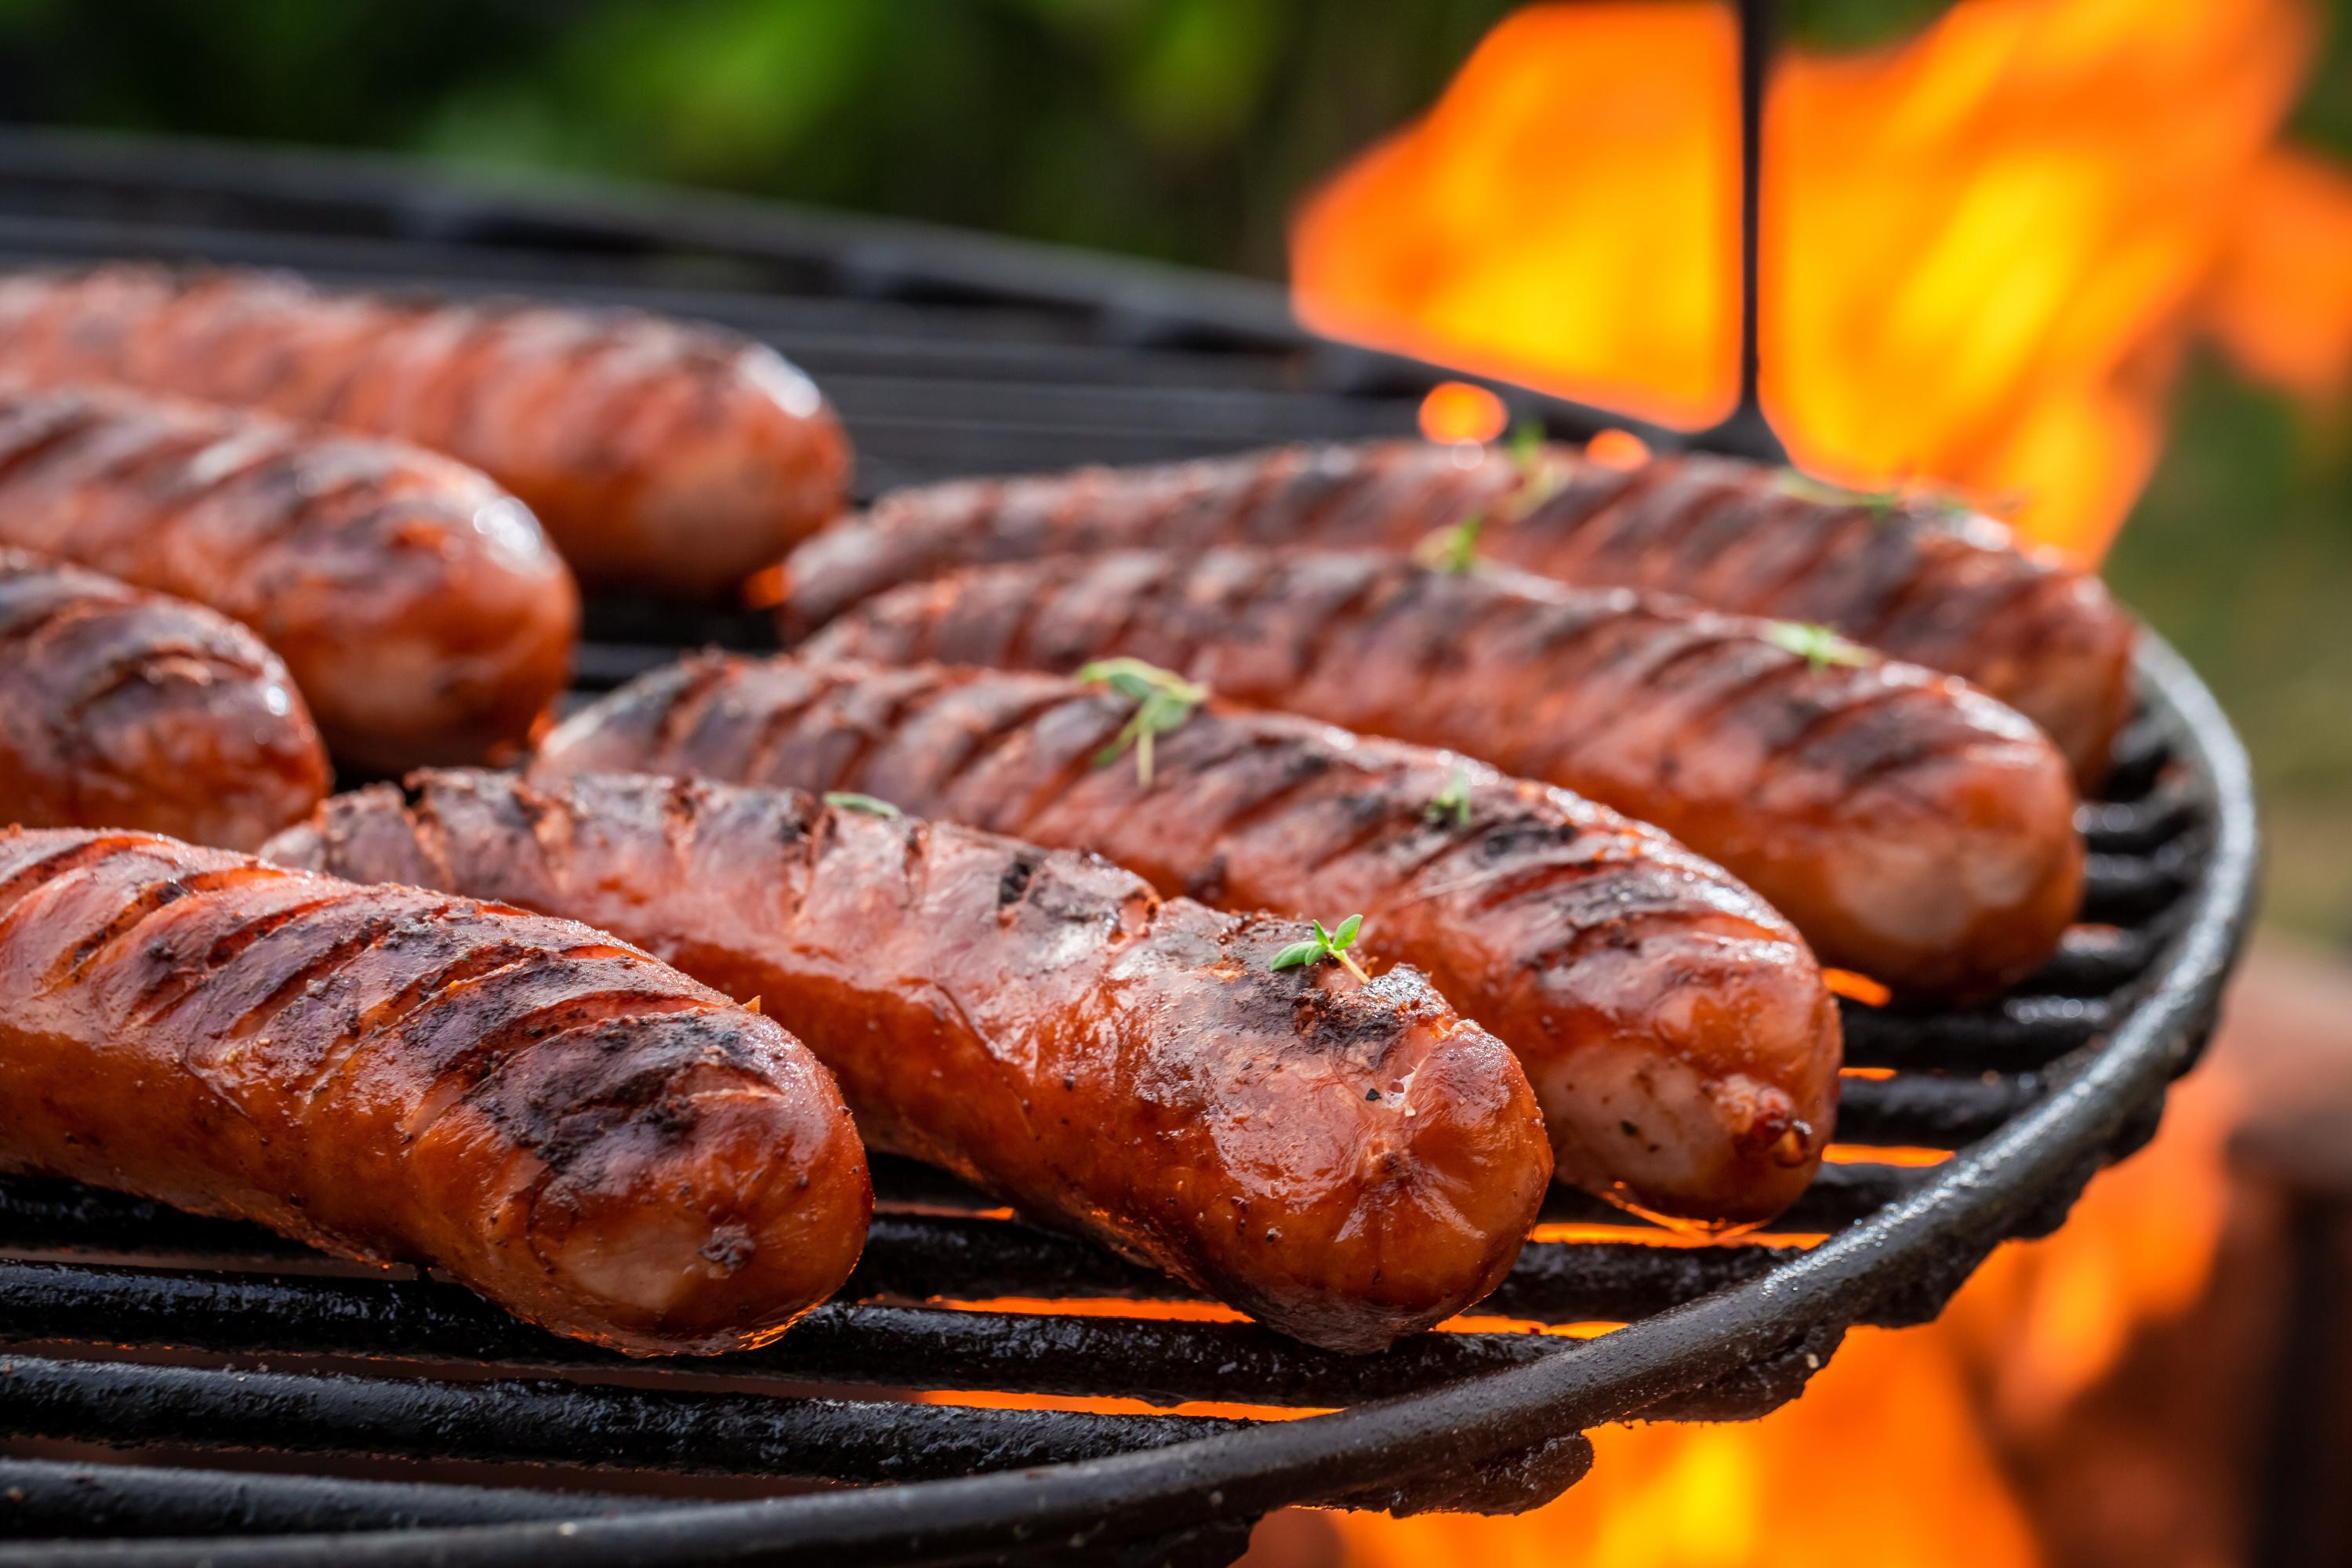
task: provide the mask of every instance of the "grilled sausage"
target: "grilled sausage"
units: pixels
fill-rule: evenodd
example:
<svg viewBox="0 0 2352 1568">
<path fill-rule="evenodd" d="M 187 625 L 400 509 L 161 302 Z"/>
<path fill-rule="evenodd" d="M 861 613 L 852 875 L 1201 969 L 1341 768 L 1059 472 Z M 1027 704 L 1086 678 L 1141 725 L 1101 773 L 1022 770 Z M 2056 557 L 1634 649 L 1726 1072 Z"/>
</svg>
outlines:
<svg viewBox="0 0 2352 1568">
<path fill-rule="evenodd" d="M 2030 721 L 1963 684 L 1830 641 L 1806 656 L 1773 639 L 1774 627 L 1623 592 L 1582 592 L 1514 573 L 1445 574 L 1392 556 L 1292 555 L 1234 549 L 1183 561 L 1151 552 L 1055 558 L 1028 565 L 982 568 L 877 598 L 808 645 L 813 656 L 1071 670 L 1090 658 L 1122 653 L 1182 671 L 1234 700 L 1482 757 L 1512 774 L 1562 785 L 1660 827 L 1727 868 L 1788 915 L 1823 959 L 1911 993 L 1981 994 L 2022 976 L 2052 952 L 2078 905 L 2084 860 L 2065 763 Z"/>
<path fill-rule="evenodd" d="M 414 447 L 301 429 L 253 415 L 104 392 L 70 390 L 52 393 L 0 392 L 0 542 L 79 563 L 142 586 L 194 600 L 247 624 L 286 660 L 336 756 L 365 769 L 389 770 L 424 762 L 477 761 L 520 742 L 565 680 L 578 613 L 575 587 L 528 511 L 474 471 Z"/>
<path fill-rule="evenodd" d="M 499 773 L 417 774 L 414 809 L 388 786 L 337 798 L 271 852 L 356 877 L 401 877 L 586 919 L 632 936 L 704 979 L 789 1016 L 839 1078 L 869 1140 L 950 1169 L 1039 1216 L 1169 1271 L 1301 1340 L 1344 1351 L 1371 1351 L 1458 1311 L 1493 1289 L 1515 1258 L 1551 1171 L 1540 1121 L 1519 1066 L 1491 1035 L 1454 1015 L 1420 974 L 1396 969 L 1361 988 L 1340 969 L 1275 973 L 1268 961 L 1304 932 L 1294 921 L 1220 915 L 1183 899 L 1162 903 L 1140 879 L 1101 861 L 956 827 L 826 805 L 812 795 L 628 775 L 588 775 L 545 794 Z"/>
<path fill-rule="evenodd" d="M 330 771 L 319 736 L 282 664 L 244 627 L 198 605 L 136 590 L 98 574 L 0 548 L 0 822 L 33 826 L 116 826 L 149 830 L 224 847 L 250 850 L 272 833 L 307 814 L 330 787 Z"/>
<path fill-rule="evenodd" d="M 1223 908 L 1324 916 L 1367 911 L 1359 945 L 1377 958 L 1425 968 L 1445 995 L 1513 1047 L 1537 1091 L 1562 1178 L 1662 1219 L 1715 1229 L 1768 1220 L 1802 1191 L 1832 1130 L 1841 1049 L 1837 1016 L 1810 952 L 1783 919 L 1727 874 L 1655 832 L 1559 790 L 1496 776 L 1482 765 L 1418 748 L 1363 740 L 1295 717 L 1205 705 L 1156 741 L 1153 784 L 1142 785 L 1133 762 L 1092 765 L 1130 718 L 1130 702 L 1059 677 L 935 668 L 902 670 L 709 655 L 649 674 L 562 724 L 541 744 L 537 777 L 625 768 L 872 794 L 928 816 L 1108 856 L 1172 896 L 1184 892 Z"/>
<path fill-rule="evenodd" d="M 623 312 L 592 312 L 514 301 L 470 305 L 318 291 L 289 274 L 113 266 L 75 275 L 26 274 L 0 281 L 0 365 L 39 385 L 103 381 L 414 441 L 485 471 L 534 510 L 587 584 L 699 598 L 723 594 L 839 510 L 848 473 L 849 449 L 837 422 L 809 379 L 771 350 L 715 328 Z"/>
<path fill-rule="evenodd" d="M 532 1322 L 635 1353 L 712 1352 L 763 1343 L 845 1281 L 861 1249 L 871 1198 L 862 1148 L 828 1074 L 782 1026 L 589 927 L 405 887 L 363 887 L 142 834 L 14 830 L 0 834 L 0 1169 L 56 1174 L 144 1194 L 197 1213 L 247 1219 L 345 1257 L 429 1264 Z"/>
<path fill-rule="evenodd" d="M 2131 705 L 2132 624 L 2094 578 L 2025 552 L 2000 524 L 1929 501 L 1885 501 L 1802 481 L 1786 471 L 1707 456 L 1662 457 L 1631 471 L 1586 460 L 1574 447 L 1547 447 L 1538 468 L 1480 448 L 1394 442 L 1275 450 L 1176 465 L 946 483 L 886 494 L 865 519 L 813 539 L 792 557 L 783 611 L 788 636 L 801 637 L 877 591 L 965 565 L 1134 547 L 1188 552 L 1233 543 L 1403 550 L 1475 515 L 1486 520 L 1478 547 L 1487 558 L 1581 585 L 1674 592 L 1721 610 L 1824 625 L 1892 657 L 1963 677 L 2036 721 L 2057 741 L 2084 784 L 2096 782 Z"/>
</svg>

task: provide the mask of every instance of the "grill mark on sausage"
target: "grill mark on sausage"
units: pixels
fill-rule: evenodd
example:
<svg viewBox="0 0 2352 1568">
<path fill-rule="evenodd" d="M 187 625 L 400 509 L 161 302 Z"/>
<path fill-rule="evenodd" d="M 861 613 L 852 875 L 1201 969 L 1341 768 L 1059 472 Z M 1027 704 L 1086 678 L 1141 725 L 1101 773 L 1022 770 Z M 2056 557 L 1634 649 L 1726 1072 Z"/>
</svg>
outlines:
<svg viewBox="0 0 2352 1568">
<path fill-rule="evenodd" d="M 505 1075 L 521 1068 L 530 1052 L 559 1045 L 575 1035 L 610 1029 L 609 1038 L 625 1043 L 631 1027 L 662 1016 L 709 1011 L 709 1002 L 691 995 L 653 995 L 631 988 L 572 994 L 532 1009 L 470 1037 L 437 1065 L 431 1086 L 420 1097 L 403 1131 L 410 1142 L 425 1141 L 449 1114 Z M 403 1022 L 404 1034 L 415 1029 L 419 1016 L 507 973 L 542 972 L 552 965 L 536 961 L 541 954 L 512 963 L 428 999 Z M 497 1121 L 501 1130 L 528 1151 L 545 1156 L 553 1141 L 550 1117 Z M 391 1049 L 387 1035 L 369 1030 L 333 1062 L 332 1076 L 339 1077 L 359 1061 L 371 1045 Z M 643 1076 L 650 1079 L 660 1072 L 661 1064 L 648 1064 Z M 328 1082 L 324 1077 L 310 1097 L 318 1102 Z"/>
<path fill-rule="evenodd" d="M 240 1037 L 257 1035 L 313 983 L 335 973 L 405 926 L 413 926 L 419 917 L 406 910 L 367 916 L 360 925 L 325 947 L 308 951 L 294 969 L 267 994 L 237 1014 L 222 1032 L 225 1037 Z M 352 905 L 347 897 L 325 902 L 315 910 L 320 917 L 331 916 Z M 432 912 L 436 915 L 449 908 L 446 904 L 436 906 Z"/>
<path fill-rule="evenodd" d="M 1588 562 L 1608 552 L 1614 531 L 1622 529 L 1663 481 L 1665 470 L 1658 464 L 1646 464 L 1623 474 L 1620 481 L 1592 497 L 1572 483 L 1561 486 L 1550 499 L 1531 512 L 1527 521 L 1541 520 L 1545 528 L 1569 542 L 1576 559 Z"/>
<path fill-rule="evenodd" d="M 511 972 L 526 969 L 546 954 L 544 950 L 512 942 L 493 942 L 458 950 L 443 965 L 418 974 L 392 997 L 362 1014 L 352 1013 L 344 1026 L 327 1039 L 320 1053 L 307 1098 L 314 1104 L 336 1086 L 347 1068 L 367 1046 L 388 1049 L 409 1022 L 431 1007 L 448 1005 L 458 993 Z"/>
<path fill-rule="evenodd" d="M 28 896 L 54 886 L 74 873 L 142 848 L 142 839 L 131 835 L 111 835 L 67 844 L 18 867 L 0 879 L 0 940 L 5 940 Z"/>
<path fill-rule="evenodd" d="M 96 963 L 106 959 L 112 950 L 131 940 L 153 915 L 183 899 L 253 880 L 254 872 L 241 866 L 184 876 L 165 875 L 141 887 L 105 924 L 89 932 L 53 966 L 47 980 L 52 986 L 79 980 Z"/>
<path fill-rule="evenodd" d="M 1035 728 L 1047 713 L 1063 709 L 1070 699 L 1058 692 L 1013 708 L 972 738 L 961 752 L 940 766 L 936 776 L 944 781 L 978 771 L 1001 752 Z M 1103 723 L 1098 739 L 1080 750 L 1072 762 L 1042 782 L 1021 803 L 1007 813 L 997 830 L 1018 835 L 1024 834 L 1097 766 L 1093 756 L 1108 744 L 1124 720 Z M 928 706 L 938 706 L 948 694 L 936 685 L 927 693 Z M 772 773 L 758 775 L 763 781 L 783 785 L 791 782 Z"/>
<path fill-rule="evenodd" d="M 1635 655 L 1630 670 L 1611 672 L 1621 687 L 1614 702 L 1587 714 L 1581 730 L 1555 737 L 1552 748 L 1555 755 L 1569 757 L 1621 726 L 1636 705 L 1651 705 L 1670 698 L 1672 692 L 1661 689 L 1669 673 L 1685 665 L 1720 661 L 1734 652 L 1744 639 L 1727 629 L 1664 627 L 1665 636 L 1648 638 Z M 1588 632 L 1598 628 L 1598 620 L 1588 623 Z"/>
<path fill-rule="evenodd" d="M 192 962 L 164 942 L 155 943 L 147 956 L 154 961 L 153 973 L 135 992 L 126 1014 L 134 1021 L 144 1026 L 164 1016 L 210 976 L 266 931 L 315 910 L 330 900 L 322 898 L 300 902 L 251 918 Z M 249 869 L 207 885 L 208 889 L 269 880 L 267 871 Z M 231 943 L 230 936 L 244 939 Z"/>
<path fill-rule="evenodd" d="M 923 701 L 924 693 L 918 689 L 902 688 L 891 690 L 886 698 L 886 708 L 876 723 L 851 728 L 854 748 L 837 768 L 833 787 L 844 787 L 860 776 L 866 762 L 882 743 L 898 731 L 912 711 Z"/>
<path fill-rule="evenodd" d="M 28 422 L 20 416 L 0 421 L 0 486 L 15 483 L 21 471 L 50 462 L 54 453 L 89 439 L 100 418 L 95 409 L 77 403 L 65 402 L 40 411 L 43 416 Z"/>
</svg>

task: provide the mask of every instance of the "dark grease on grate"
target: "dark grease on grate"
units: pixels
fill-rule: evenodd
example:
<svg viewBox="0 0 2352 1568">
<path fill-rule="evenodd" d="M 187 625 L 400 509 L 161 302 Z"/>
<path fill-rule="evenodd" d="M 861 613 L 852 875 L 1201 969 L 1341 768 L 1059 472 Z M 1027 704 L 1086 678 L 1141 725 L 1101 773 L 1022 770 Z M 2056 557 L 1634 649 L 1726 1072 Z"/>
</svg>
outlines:
<svg viewBox="0 0 2352 1568">
<path fill-rule="evenodd" d="M 1524 1509 L 1575 1480 L 1591 1459 L 1580 1428 L 1622 1415 L 1717 1420 L 1758 1415 L 1797 1394 L 1852 1323 L 1920 1321 L 2001 1237 L 2053 1229 L 2098 1165 L 2151 1133 L 2166 1081 L 2200 1046 L 2250 900 L 2252 831 L 2242 756 L 2194 679 L 2159 647 L 2147 660 L 2148 710 L 2126 735 L 2114 781 L 2081 818 L 2094 851 L 2084 921 L 2042 973 L 1997 1003 L 1963 1012 L 1845 1008 L 1851 1066 L 1843 1111 L 1841 1142 L 1969 1151 L 1942 1168 L 1865 1159 L 1830 1165 L 1769 1238 L 1680 1247 L 1590 1197 L 1556 1190 L 1542 1231 L 1467 1331 L 1425 1334 L 1376 1358 L 1339 1357 L 1201 1312 L 1187 1290 L 1085 1245 L 1022 1226 L 955 1181 L 894 1159 L 876 1163 L 882 1211 L 850 1289 L 768 1349 L 712 1362 L 635 1363 L 544 1334 L 413 1271 L 337 1263 L 257 1229 L 65 1183 L 0 1178 L 0 1563 L 183 1560 L 150 1537 L 201 1537 L 215 1563 L 268 1561 L 273 1538 L 345 1531 L 301 1550 L 371 1562 L 541 1563 L 593 1544 L 602 1560 L 1226 1562 L 1266 1508 L 1305 1500 L 1398 1508 Z M 716 318 L 773 342 L 824 382 L 859 445 L 861 490 L 976 471 L 1185 457 L 1284 439 L 1403 434 L 1435 370 L 1299 334 L 1269 290 L 891 226 L 845 223 L 718 200 L 469 193 L 379 164 L 17 134 L 0 136 L 0 264 L 72 264 L 127 255 L 299 267 L 328 283 L 529 291 Z M 764 616 L 592 605 L 574 701 L 702 644 L 769 647 Z M 1499 392 L 1562 437 L 1629 422 L 1508 387 Z M 1065 1408 L 1003 1409 L 957 1401 L 956 1390 L 1040 1396 Z M 1531 1324 L 1633 1324 L 1597 1338 L 1531 1331 Z M 994 1480 L 879 1489 L 980 1470 Z"/>
</svg>

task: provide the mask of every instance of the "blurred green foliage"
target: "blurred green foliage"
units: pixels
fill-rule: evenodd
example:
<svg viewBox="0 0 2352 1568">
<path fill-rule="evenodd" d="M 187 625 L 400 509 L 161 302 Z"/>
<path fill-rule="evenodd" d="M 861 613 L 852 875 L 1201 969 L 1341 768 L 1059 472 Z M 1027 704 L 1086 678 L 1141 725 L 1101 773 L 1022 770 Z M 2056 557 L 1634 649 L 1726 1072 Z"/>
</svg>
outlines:
<svg viewBox="0 0 2352 1568">
<path fill-rule="evenodd" d="M 677 180 L 1279 276 L 1286 214 L 1311 182 L 1425 106 L 1510 0 L 0 0 L 0 113 L 24 120 L 417 151 L 459 159 Z M 2299 926 L 2352 942 L 2352 408 L 2300 409 L 2204 362 L 2184 385 L 2176 437 L 2110 568 L 2116 585 L 2207 672 L 2254 748 L 2280 850 L 2273 856 L 2273 913 Z M 1938 12 L 1944 0 L 1782 0 L 1788 33 L 1822 47 L 1876 47 Z M 2352 157 L 2352 0 L 2331 0 L 2329 37 L 2293 130 L 2312 143 Z"/>
</svg>

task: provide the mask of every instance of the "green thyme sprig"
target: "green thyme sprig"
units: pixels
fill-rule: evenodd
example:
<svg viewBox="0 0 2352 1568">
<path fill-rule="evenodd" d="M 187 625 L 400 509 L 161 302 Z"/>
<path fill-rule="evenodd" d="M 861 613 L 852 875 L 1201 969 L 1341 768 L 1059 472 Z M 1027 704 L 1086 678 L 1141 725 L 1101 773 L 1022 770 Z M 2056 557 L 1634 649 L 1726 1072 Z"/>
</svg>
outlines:
<svg viewBox="0 0 2352 1568">
<path fill-rule="evenodd" d="M 1432 532 L 1422 541 L 1415 552 L 1416 560 L 1423 565 L 1447 574 L 1461 575 L 1469 573 L 1477 563 L 1477 542 L 1487 522 L 1486 511 L 1475 512 L 1455 524 Z"/>
<path fill-rule="evenodd" d="M 1546 433 L 1535 420 L 1524 420 L 1515 426 L 1503 448 L 1522 479 L 1519 489 L 1499 503 L 1491 521 L 1513 523 L 1540 506 L 1558 489 L 1558 476 L 1542 462 Z M 1478 540 L 1490 521 L 1490 513 L 1483 510 L 1447 528 L 1438 530 L 1426 536 L 1416 549 L 1416 558 L 1424 565 L 1449 574 L 1465 574 L 1476 565 Z"/>
<path fill-rule="evenodd" d="M 1827 626 L 1806 623 L 1777 621 L 1767 624 L 1763 636 L 1774 645 L 1804 658 L 1811 669 L 1817 672 L 1832 665 L 1853 667 L 1866 666 L 1873 661 L 1868 650 L 1843 637 Z"/>
<path fill-rule="evenodd" d="M 1370 977 L 1346 951 L 1354 944 L 1364 920 L 1360 913 L 1344 919 L 1336 931 L 1327 931 L 1318 920 L 1311 921 L 1314 937 L 1286 946 L 1272 959 L 1269 967 L 1275 971 L 1304 966 L 1328 957 L 1341 963 L 1360 982 L 1368 984 Z"/>
<path fill-rule="evenodd" d="M 1443 824 L 1450 815 L 1457 826 L 1467 826 L 1471 821 L 1472 810 L 1469 778 L 1464 766 L 1456 763 L 1451 771 L 1444 785 L 1424 808 L 1423 816 L 1430 824 Z"/>
<path fill-rule="evenodd" d="M 822 798 L 827 806 L 856 812 L 886 819 L 896 819 L 902 816 L 901 809 L 890 803 L 868 795 L 845 791 L 825 792 Z"/>
<path fill-rule="evenodd" d="M 1095 766 L 1107 766 L 1132 749 L 1135 754 L 1139 784 L 1147 789 L 1153 784 L 1155 737 L 1179 728 L 1210 695 L 1208 689 L 1139 659 L 1119 657 L 1089 662 L 1077 672 L 1077 679 L 1085 684 L 1104 684 L 1138 704 L 1126 725 L 1095 755 Z"/>
<path fill-rule="evenodd" d="M 1780 470 L 1777 487 L 1782 494 L 1828 506 L 1859 507 L 1866 510 L 1874 525 L 1885 525 L 1901 507 L 1945 519 L 1964 515 L 1972 510 L 1965 500 L 1948 492 L 1915 485 L 1900 485 L 1874 489 L 1848 487 L 1818 479 L 1793 468 Z"/>
</svg>

